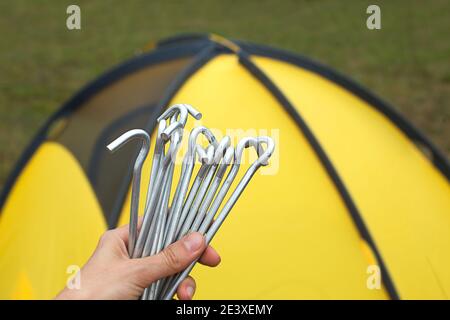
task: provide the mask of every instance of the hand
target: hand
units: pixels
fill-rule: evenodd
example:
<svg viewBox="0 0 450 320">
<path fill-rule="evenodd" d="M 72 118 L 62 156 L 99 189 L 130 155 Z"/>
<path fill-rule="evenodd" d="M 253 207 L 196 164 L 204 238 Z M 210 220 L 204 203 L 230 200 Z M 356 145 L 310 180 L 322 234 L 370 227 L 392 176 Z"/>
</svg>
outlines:
<svg viewBox="0 0 450 320">
<path fill-rule="evenodd" d="M 128 234 L 128 225 L 104 233 L 101 238 L 95 251 L 88 261 L 80 271 L 81 289 L 73 289 L 65 288 L 55 299 L 95 299 L 99 300 L 114 299 L 138 299 L 149 285 L 157 280 L 180 272 L 200 256 L 199 262 L 205 265 L 213 267 L 220 263 L 220 257 L 212 247 L 206 245 L 204 237 L 199 233 L 191 233 L 154 256 L 136 259 L 130 259 L 127 252 Z M 196 284 L 193 278 L 187 277 L 180 285 L 177 290 L 177 297 L 182 300 L 191 300 L 195 291 Z"/>
</svg>

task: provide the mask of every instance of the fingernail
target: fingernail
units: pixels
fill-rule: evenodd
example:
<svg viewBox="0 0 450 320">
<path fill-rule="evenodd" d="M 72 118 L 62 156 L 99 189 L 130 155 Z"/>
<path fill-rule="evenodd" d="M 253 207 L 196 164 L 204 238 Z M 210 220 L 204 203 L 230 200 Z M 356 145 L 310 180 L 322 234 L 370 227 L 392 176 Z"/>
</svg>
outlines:
<svg viewBox="0 0 450 320">
<path fill-rule="evenodd" d="M 183 239 L 183 242 L 187 250 L 191 252 L 195 252 L 196 251 L 202 247 L 204 242 L 204 239 L 202 235 L 198 233 L 192 233 L 188 235 Z"/>
<path fill-rule="evenodd" d="M 187 286 L 186 290 L 189 297 L 192 298 L 194 294 L 195 290 L 194 287 L 190 286 Z"/>
</svg>

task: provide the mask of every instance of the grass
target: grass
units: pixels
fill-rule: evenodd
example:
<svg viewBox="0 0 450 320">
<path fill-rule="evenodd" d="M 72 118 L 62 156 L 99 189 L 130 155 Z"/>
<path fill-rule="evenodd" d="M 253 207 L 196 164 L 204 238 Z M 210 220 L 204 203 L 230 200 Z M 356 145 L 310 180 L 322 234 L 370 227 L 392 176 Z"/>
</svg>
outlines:
<svg viewBox="0 0 450 320">
<path fill-rule="evenodd" d="M 150 40 L 155 40 L 181 32 L 213 32 L 229 37 L 267 44 L 303 54 L 329 65 L 361 83 L 391 103 L 434 141 L 446 154 L 450 155 L 450 109 L 448 105 L 450 98 L 450 43 L 448 39 L 450 2 L 442 0 L 416 1 L 378 1 L 382 12 L 382 30 L 370 32 L 365 25 L 367 7 L 372 1 L 353 0 L 341 1 L 330 0 L 318 1 L 214 1 L 210 0 L 182 1 L 34 1 L 16 0 L 0 2 L 0 190 L 23 149 L 47 117 L 82 86 L 101 73 L 131 56 Z M 65 25 L 67 5 L 77 3 L 82 9 L 82 31 L 68 31 Z"/>
</svg>

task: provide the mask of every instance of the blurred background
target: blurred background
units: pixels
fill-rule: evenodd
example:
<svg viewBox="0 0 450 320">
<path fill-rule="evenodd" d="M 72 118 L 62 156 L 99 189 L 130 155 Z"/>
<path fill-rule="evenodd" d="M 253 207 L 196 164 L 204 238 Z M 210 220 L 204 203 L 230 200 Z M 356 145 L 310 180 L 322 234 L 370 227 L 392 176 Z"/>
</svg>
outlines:
<svg viewBox="0 0 450 320">
<path fill-rule="evenodd" d="M 450 106 L 450 42 L 447 37 L 450 27 L 450 2 L 446 0 L 410 1 L 402 0 L 388 1 L 336 0 L 296 1 L 281 0 L 275 1 L 256 0 L 236 1 L 197 0 L 193 1 L 80 1 L 43 1 L 10 0 L 0 2 L 0 191 L 20 154 L 47 117 L 84 85 L 105 71 L 138 53 L 149 42 L 183 32 L 211 32 L 225 36 L 273 46 L 302 54 L 328 65 L 360 83 L 390 103 L 401 113 L 423 131 L 446 155 L 450 155 Z M 368 30 L 366 26 L 366 8 L 371 4 L 378 4 L 381 8 L 382 30 Z M 81 7 L 81 30 L 70 31 L 66 27 L 66 7 L 74 3 Z"/>
</svg>

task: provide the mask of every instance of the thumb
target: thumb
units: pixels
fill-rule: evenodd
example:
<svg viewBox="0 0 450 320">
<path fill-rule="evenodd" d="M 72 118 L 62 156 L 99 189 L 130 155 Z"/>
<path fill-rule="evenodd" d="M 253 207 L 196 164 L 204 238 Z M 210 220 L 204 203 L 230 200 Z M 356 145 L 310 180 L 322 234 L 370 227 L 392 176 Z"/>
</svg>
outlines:
<svg viewBox="0 0 450 320">
<path fill-rule="evenodd" d="M 142 286 L 146 287 L 156 280 L 175 274 L 183 270 L 187 267 L 201 255 L 206 248 L 205 238 L 200 233 L 196 232 L 185 236 L 180 240 L 172 244 L 156 255 L 138 259 L 134 259 L 139 266 L 140 274 L 139 278 Z"/>
</svg>

